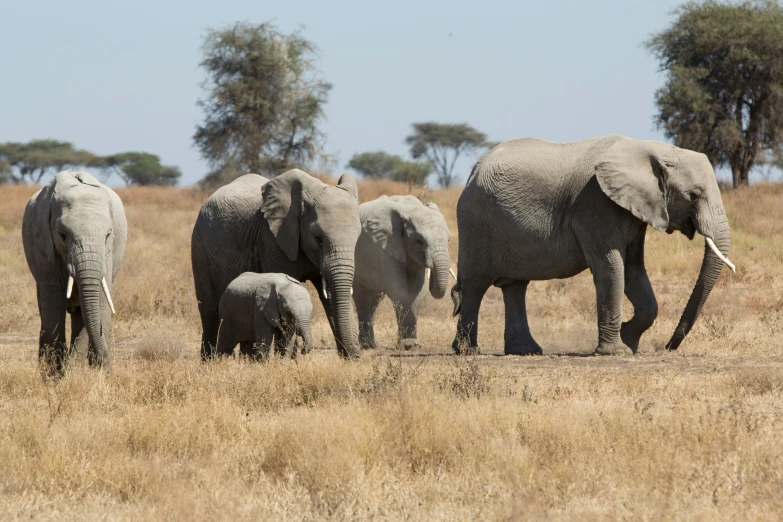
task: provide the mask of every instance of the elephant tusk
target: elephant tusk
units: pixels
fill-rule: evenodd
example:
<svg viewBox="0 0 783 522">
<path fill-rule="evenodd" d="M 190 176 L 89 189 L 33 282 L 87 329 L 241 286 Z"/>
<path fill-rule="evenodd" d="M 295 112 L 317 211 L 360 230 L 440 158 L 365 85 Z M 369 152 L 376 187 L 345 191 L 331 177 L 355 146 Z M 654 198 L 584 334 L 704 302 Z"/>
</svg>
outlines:
<svg viewBox="0 0 783 522">
<path fill-rule="evenodd" d="M 101 285 L 111 310 L 112 314 L 116 314 L 115 310 L 110 294 L 107 283 L 105 278 L 106 277 L 102 278 Z"/>
<path fill-rule="evenodd" d="M 74 280 L 73 276 L 69 275 L 67 283 L 66 296 L 67 300 L 71 297 L 74 281 Z"/>
<path fill-rule="evenodd" d="M 328 300 L 328 296 L 327 292 L 325 279 L 322 278 L 322 292 L 324 299 Z"/>
<path fill-rule="evenodd" d="M 457 277 L 453 270 L 450 268 L 449 270 L 449 274 L 453 277 L 456 282 L 457 278 Z"/>
<path fill-rule="evenodd" d="M 425 276 L 428 281 L 430 278 L 431 273 L 431 269 L 429 268 L 425 268 Z"/>
<path fill-rule="evenodd" d="M 707 245 L 711 248 L 718 258 L 722 261 L 736 274 L 736 268 L 734 264 L 725 256 L 721 253 L 710 237 L 705 237 Z"/>
<path fill-rule="evenodd" d="M 352 297 L 353 293 L 353 287 L 351 287 L 350 294 Z"/>
</svg>

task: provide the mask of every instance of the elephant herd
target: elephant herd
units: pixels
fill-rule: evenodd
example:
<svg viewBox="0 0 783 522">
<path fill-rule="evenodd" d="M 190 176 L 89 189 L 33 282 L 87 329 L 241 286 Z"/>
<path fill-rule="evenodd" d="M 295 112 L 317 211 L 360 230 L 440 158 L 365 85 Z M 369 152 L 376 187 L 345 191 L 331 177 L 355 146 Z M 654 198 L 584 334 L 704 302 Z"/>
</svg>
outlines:
<svg viewBox="0 0 783 522">
<path fill-rule="evenodd" d="M 488 152 L 475 164 L 457 206 L 459 241 L 458 274 L 453 274 L 448 249 L 450 232 L 437 204 L 424 204 L 413 196 L 384 196 L 359 206 L 357 184 L 347 173 L 333 187 L 295 168 L 272 179 L 250 173 L 217 190 L 200 208 L 191 239 L 191 261 L 202 329 L 201 360 L 232 353 L 237 344 L 244 355 L 263 359 L 271 351 L 294 356 L 311 350 L 310 318 L 313 304 L 302 283 L 309 280 L 317 289 L 341 356 L 351 358 L 376 345 L 373 326 L 376 309 L 385 295 L 392 300 L 397 315 L 399 347 L 409 349 L 417 345 L 416 323 L 419 305 L 427 290 L 435 299 L 445 296 L 450 275 L 457 279 L 451 293 L 458 322 L 452 348 L 457 353 L 477 353 L 478 314 L 483 295 L 492 286 L 501 288 L 505 309 L 504 353 L 509 354 L 542 354 L 542 349 L 530 333 L 526 311 L 526 291 L 530 281 L 571 277 L 590 268 L 596 289 L 598 324 L 597 354 L 636 353 L 642 335 L 656 319 L 657 303 L 643 263 L 646 225 L 668 233 L 679 231 L 691 240 L 697 231 L 706 241 L 699 277 L 666 349 L 677 349 L 691 328 L 725 264 L 734 269 L 727 257 L 731 235 L 714 172 L 705 155 L 665 144 L 612 135 L 575 142 L 556 143 L 534 138 L 505 141 Z M 51 374 L 62 374 L 71 351 L 83 349 L 91 365 L 111 367 L 111 290 L 125 251 L 127 226 L 121 198 L 86 172 L 61 172 L 29 200 L 23 219 L 23 244 L 28 264 L 36 282 L 40 318 L 39 359 Z M 633 303 L 634 316 L 622 323 L 623 294 Z M 71 315 L 71 341 L 65 339 L 65 312 Z"/>
</svg>

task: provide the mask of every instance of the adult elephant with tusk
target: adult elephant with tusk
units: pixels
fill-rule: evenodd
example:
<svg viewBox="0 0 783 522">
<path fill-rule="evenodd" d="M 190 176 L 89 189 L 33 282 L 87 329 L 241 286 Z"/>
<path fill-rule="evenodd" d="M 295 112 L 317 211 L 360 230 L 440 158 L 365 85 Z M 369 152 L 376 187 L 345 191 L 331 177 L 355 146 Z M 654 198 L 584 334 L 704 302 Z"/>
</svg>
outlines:
<svg viewBox="0 0 783 522">
<path fill-rule="evenodd" d="M 451 293 L 459 319 L 453 347 L 456 352 L 477 350 L 477 323 L 479 307 L 484 294 L 491 285 L 501 287 L 505 306 L 505 354 L 539 354 L 543 351 L 530 334 L 525 306 L 526 290 L 530 281 L 570 277 L 590 268 L 596 288 L 598 319 L 597 355 L 637 351 L 642 334 L 655 322 L 658 306 L 644 266 L 644 245 L 647 226 L 669 233 L 679 231 L 692 240 L 696 232 L 705 237 L 705 248 L 700 274 L 680 320 L 666 348 L 677 349 L 693 325 L 719 275 L 723 264 L 735 269 L 727 256 L 730 245 L 729 226 L 712 166 L 705 155 L 658 142 L 633 140 L 617 134 L 578 142 L 556 143 L 534 138 L 512 140 L 496 146 L 477 162 L 460 198 L 457 213 L 460 239 L 458 280 Z M 635 307 L 632 319 L 621 324 L 623 293 Z"/>
<path fill-rule="evenodd" d="M 384 295 L 388 295 L 394 305 L 398 326 L 397 346 L 408 350 L 418 345 L 417 334 L 417 321 L 418 309 L 427 289 L 434 298 L 439 299 L 445 295 L 450 274 L 452 275 L 448 246 L 450 232 L 443 216 L 435 203 L 424 204 L 414 196 L 382 196 L 373 201 L 364 203 L 358 208 L 363 230 L 356 247 L 356 270 L 354 284 L 356 291 L 354 298 L 359 319 L 360 343 L 363 348 L 375 348 L 376 344 L 373 327 L 375 312 Z"/>
<path fill-rule="evenodd" d="M 360 231 L 357 187 L 352 175 L 344 174 L 336 186 L 328 185 L 300 170 L 294 168 L 270 180 L 256 174 L 247 174 L 218 189 L 201 208 L 192 235 L 191 255 L 196 294 L 202 325 L 201 358 L 206 360 L 214 358 L 219 326 L 219 299 L 231 281 L 244 272 L 268 273 L 273 272 L 286 274 L 300 281 L 310 281 L 315 285 L 336 339 L 339 354 L 344 357 L 358 357 L 359 350 L 351 297 L 354 272 L 354 252 Z"/>
<path fill-rule="evenodd" d="M 39 358 L 46 373 L 50 375 L 63 375 L 69 352 L 86 350 L 90 365 L 110 368 L 112 361 L 110 346 L 111 316 L 115 311 L 111 295 L 111 288 L 123 258 L 127 236 L 127 225 L 122 202 L 116 193 L 85 172 L 72 172 L 64 171 L 56 175 L 52 181 L 32 196 L 26 208 L 22 224 L 23 244 L 28 265 L 36 281 L 37 295 L 41 324 L 39 343 Z M 71 316 L 71 337 L 70 350 L 66 347 L 65 316 L 67 310 Z"/>
</svg>

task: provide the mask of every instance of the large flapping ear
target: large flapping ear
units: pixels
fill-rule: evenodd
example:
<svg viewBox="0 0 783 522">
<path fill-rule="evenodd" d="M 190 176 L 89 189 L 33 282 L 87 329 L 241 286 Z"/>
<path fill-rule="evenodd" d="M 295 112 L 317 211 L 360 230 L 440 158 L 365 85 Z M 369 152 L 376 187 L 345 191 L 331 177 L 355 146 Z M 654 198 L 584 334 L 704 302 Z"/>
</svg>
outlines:
<svg viewBox="0 0 783 522">
<path fill-rule="evenodd" d="M 595 168 L 596 178 L 601 188 L 616 204 L 629 211 L 635 216 L 659 231 L 666 231 L 670 222 L 665 200 L 666 174 L 665 167 L 656 155 L 651 143 L 629 139 L 624 139 L 615 143 L 599 158 Z"/>
<path fill-rule="evenodd" d="M 358 189 L 355 181 L 352 175 L 348 173 L 344 173 L 339 179 L 337 186 L 353 195 L 353 196 L 358 202 Z"/>
<path fill-rule="evenodd" d="M 407 256 L 404 238 L 404 219 L 400 214 L 398 206 L 389 198 L 381 198 L 363 205 L 362 214 L 362 229 L 381 249 L 393 258 L 403 263 L 407 262 Z"/>
<path fill-rule="evenodd" d="M 302 212 L 302 187 L 304 180 L 311 177 L 299 169 L 292 169 L 263 184 L 263 202 L 261 206 L 261 210 L 279 246 L 291 261 L 296 261 L 299 252 L 300 220 Z"/>
<path fill-rule="evenodd" d="M 29 231 L 34 251 L 36 256 L 42 256 L 49 264 L 55 264 L 55 249 L 51 226 L 52 210 L 54 191 L 54 183 L 50 182 L 31 198 L 26 208 L 23 223 L 23 228 Z"/>
</svg>

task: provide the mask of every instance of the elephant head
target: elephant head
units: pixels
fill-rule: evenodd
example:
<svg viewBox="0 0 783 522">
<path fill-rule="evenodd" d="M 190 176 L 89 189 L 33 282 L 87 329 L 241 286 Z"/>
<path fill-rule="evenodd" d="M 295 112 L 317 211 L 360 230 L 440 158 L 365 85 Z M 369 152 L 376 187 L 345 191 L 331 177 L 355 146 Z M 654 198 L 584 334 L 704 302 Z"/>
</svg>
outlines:
<svg viewBox="0 0 783 522">
<path fill-rule="evenodd" d="M 435 202 L 424 205 L 415 196 L 382 196 L 376 200 L 362 205 L 361 214 L 363 230 L 384 252 L 401 263 L 413 262 L 431 272 L 429 287 L 431 295 L 438 300 L 445 295 L 451 268 L 448 246 L 450 232 L 443 216 Z"/>
<path fill-rule="evenodd" d="M 689 331 L 716 282 L 724 262 L 734 271 L 734 266 L 726 257 L 730 247 L 730 230 L 714 171 L 707 157 L 703 154 L 658 142 L 623 139 L 611 145 L 596 165 L 596 178 L 601 188 L 614 202 L 657 230 L 669 233 L 678 230 L 692 240 L 696 232 L 705 237 L 705 247 L 700 273 L 682 316 L 666 348 L 672 350 L 677 349 Z"/>
<path fill-rule="evenodd" d="M 312 337 L 310 323 L 313 308 L 309 293 L 302 283 L 289 276 L 285 276 L 286 280 L 283 284 L 277 284 L 273 286 L 269 295 L 264 303 L 262 303 L 264 315 L 267 321 L 300 337 L 303 343 L 302 350 L 303 355 L 312 351 Z"/>
<path fill-rule="evenodd" d="M 108 355 L 107 329 L 102 327 L 101 310 L 101 295 L 105 295 L 106 305 L 114 312 L 110 289 L 121 262 L 126 236 L 125 217 L 121 202 L 116 195 L 87 172 L 65 172 L 58 173 L 51 183 L 42 189 L 35 202 L 31 217 L 33 253 L 28 254 L 28 262 L 39 285 L 42 278 L 51 278 L 56 285 L 60 285 L 69 302 L 77 296 L 87 334 L 101 364 Z"/>
<path fill-rule="evenodd" d="M 346 173 L 340 178 L 337 186 L 328 185 L 298 169 L 292 169 L 264 184 L 261 210 L 278 245 L 290 261 L 296 261 L 301 252 L 319 269 L 322 278 L 324 298 L 328 300 L 332 314 L 333 327 L 339 350 L 343 356 L 358 356 L 359 352 L 355 332 L 351 298 L 354 273 L 354 252 L 361 229 L 358 212 L 358 189 L 352 176 Z"/>
</svg>

